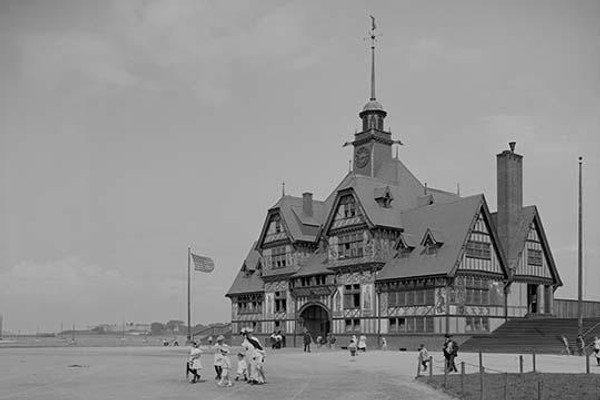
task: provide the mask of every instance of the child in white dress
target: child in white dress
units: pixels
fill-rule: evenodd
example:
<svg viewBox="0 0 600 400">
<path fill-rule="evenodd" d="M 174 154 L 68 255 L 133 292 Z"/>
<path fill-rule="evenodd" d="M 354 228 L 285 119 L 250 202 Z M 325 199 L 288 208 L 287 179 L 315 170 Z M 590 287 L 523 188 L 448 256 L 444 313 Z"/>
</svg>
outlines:
<svg viewBox="0 0 600 400">
<path fill-rule="evenodd" d="M 241 379 L 242 379 L 247 382 L 248 378 L 248 370 L 246 361 L 243 353 L 239 352 L 237 355 L 238 362 L 237 363 L 237 370 L 235 380 L 237 381 Z"/>
<path fill-rule="evenodd" d="M 229 353 L 229 349 L 227 345 L 224 345 L 219 348 L 222 357 L 221 360 L 221 379 L 217 384 L 220 386 L 225 386 L 229 387 L 233 386 L 230 376 L 231 363 L 228 355 Z"/>
<path fill-rule="evenodd" d="M 187 363 L 186 377 L 191 373 L 194 375 L 191 383 L 197 383 L 200 379 L 200 371 L 202 368 L 201 360 L 200 359 L 202 352 L 199 347 L 199 342 L 194 342 L 190 351 Z"/>
</svg>

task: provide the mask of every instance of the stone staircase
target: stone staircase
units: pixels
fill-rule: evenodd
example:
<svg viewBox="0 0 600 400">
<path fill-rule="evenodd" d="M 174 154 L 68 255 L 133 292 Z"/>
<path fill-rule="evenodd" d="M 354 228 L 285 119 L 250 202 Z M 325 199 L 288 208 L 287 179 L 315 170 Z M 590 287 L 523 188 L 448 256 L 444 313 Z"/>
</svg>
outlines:
<svg viewBox="0 0 600 400">
<path fill-rule="evenodd" d="M 577 319 L 547 318 L 522 318 L 510 320 L 490 334 L 473 335 L 470 339 L 461 345 L 460 350 L 464 352 L 513 353 L 529 353 L 533 351 L 542 354 L 560 354 L 565 352 L 561 336 L 563 335 L 567 338 L 572 355 L 577 353 L 576 340 L 578 333 Z M 600 318 L 585 318 L 583 328 L 585 342 L 590 352 L 590 346 L 595 336 L 600 336 Z"/>
</svg>

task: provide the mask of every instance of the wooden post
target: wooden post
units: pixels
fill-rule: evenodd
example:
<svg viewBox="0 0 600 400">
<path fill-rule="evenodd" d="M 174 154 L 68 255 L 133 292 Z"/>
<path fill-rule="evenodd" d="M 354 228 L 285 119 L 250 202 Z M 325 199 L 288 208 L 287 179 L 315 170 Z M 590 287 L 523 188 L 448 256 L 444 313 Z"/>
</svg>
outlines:
<svg viewBox="0 0 600 400">
<path fill-rule="evenodd" d="M 465 363 L 463 360 L 461 363 L 461 395 L 464 396 L 464 385 L 465 367 Z"/>
<path fill-rule="evenodd" d="M 443 387 L 446 388 L 447 382 L 448 369 L 446 368 L 444 368 L 444 374 Z"/>
<path fill-rule="evenodd" d="M 433 372 L 433 356 L 429 356 L 429 377 L 432 378 Z"/>
<path fill-rule="evenodd" d="M 482 366 L 480 366 L 480 400 L 485 400 L 485 384 L 484 380 L 485 368 Z"/>
<path fill-rule="evenodd" d="M 520 355 L 519 358 L 519 370 L 520 374 L 523 374 L 523 363 L 524 365 L 523 355 Z"/>
<path fill-rule="evenodd" d="M 543 384 L 541 379 L 541 377 L 539 381 L 538 379 L 538 395 L 537 399 L 540 400 L 542 400 L 542 396 Z"/>
<path fill-rule="evenodd" d="M 585 355 L 586 361 L 586 374 L 590 374 L 590 359 L 589 354 L 587 354 Z"/>
<path fill-rule="evenodd" d="M 484 375 L 485 371 L 484 372 L 483 359 L 482 353 L 480 350 L 479 355 L 479 362 L 480 382 L 480 399 L 483 400 L 485 399 Z"/>
<path fill-rule="evenodd" d="M 532 353 L 533 372 L 535 373 L 536 371 L 536 354 L 534 349 L 532 352 Z"/>
<path fill-rule="evenodd" d="M 508 400 L 508 373 L 505 373 L 504 376 L 504 400 Z"/>
</svg>

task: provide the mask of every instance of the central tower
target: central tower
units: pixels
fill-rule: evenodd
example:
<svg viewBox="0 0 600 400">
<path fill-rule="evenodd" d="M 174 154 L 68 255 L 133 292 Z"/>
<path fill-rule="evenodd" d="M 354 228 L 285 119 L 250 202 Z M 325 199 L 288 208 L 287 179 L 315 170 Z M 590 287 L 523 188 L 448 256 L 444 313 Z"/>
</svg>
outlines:
<svg viewBox="0 0 600 400">
<path fill-rule="evenodd" d="M 376 100 L 375 89 L 375 46 L 377 34 L 375 32 L 376 29 L 375 20 L 371 15 L 372 23 L 370 32 L 371 46 L 371 95 L 369 100 L 363 108 L 359 115 L 362 121 L 362 130 L 356 134 L 352 144 L 354 147 L 354 166 L 353 171 L 358 174 L 370 176 L 376 176 L 380 170 L 382 165 L 392 160 L 392 146 L 394 142 L 391 137 L 391 132 L 385 131 L 384 120 L 387 114 L 382 105 Z"/>
</svg>

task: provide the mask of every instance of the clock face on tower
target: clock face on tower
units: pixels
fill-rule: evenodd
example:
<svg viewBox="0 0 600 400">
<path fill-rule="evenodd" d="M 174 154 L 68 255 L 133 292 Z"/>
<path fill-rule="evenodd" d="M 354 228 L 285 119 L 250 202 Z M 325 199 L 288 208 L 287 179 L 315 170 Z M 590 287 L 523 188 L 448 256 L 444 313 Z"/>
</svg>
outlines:
<svg viewBox="0 0 600 400">
<path fill-rule="evenodd" d="M 356 151 L 355 156 L 355 163 L 358 168 L 362 168 L 366 166 L 369 162 L 370 158 L 370 151 L 365 147 L 361 147 Z"/>
</svg>

